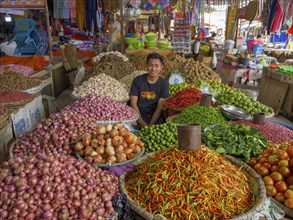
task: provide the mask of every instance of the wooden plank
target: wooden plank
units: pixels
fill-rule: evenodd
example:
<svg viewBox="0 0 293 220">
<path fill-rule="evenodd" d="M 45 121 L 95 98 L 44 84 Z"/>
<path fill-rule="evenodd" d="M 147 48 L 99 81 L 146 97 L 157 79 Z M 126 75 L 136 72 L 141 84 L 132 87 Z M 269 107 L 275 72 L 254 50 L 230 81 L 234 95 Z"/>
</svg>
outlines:
<svg viewBox="0 0 293 220">
<path fill-rule="evenodd" d="M 261 102 L 261 103 L 273 108 L 276 115 L 278 115 L 279 111 L 280 110 L 285 98 L 287 92 L 289 87 L 289 84 L 287 84 L 277 81 L 273 79 L 263 77 L 262 80 L 260 87 L 259 95 L 257 100 Z"/>
</svg>

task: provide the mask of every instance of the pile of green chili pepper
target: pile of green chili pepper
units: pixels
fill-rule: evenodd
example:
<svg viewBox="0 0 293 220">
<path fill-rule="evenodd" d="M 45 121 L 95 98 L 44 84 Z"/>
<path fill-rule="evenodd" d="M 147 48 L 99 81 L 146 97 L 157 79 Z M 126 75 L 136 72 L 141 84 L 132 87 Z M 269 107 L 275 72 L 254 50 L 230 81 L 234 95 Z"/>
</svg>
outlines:
<svg viewBox="0 0 293 220">
<path fill-rule="evenodd" d="M 215 219 L 227 219 L 246 212 L 250 209 L 255 200 L 251 189 L 249 185 L 250 181 L 241 170 L 232 164 L 223 157 L 203 146 L 202 149 L 196 151 L 180 150 L 173 148 L 159 152 L 153 157 L 147 159 L 142 163 L 138 165 L 137 170 L 133 172 L 129 175 L 125 185 L 129 196 L 143 208 L 157 216 L 163 216 L 169 219 L 206 219 L 210 220 Z"/>
<path fill-rule="evenodd" d="M 205 128 L 210 125 L 217 124 L 225 124 L 228 122 L 227 121 L 222 115 L 218 109 L 218 108 L 207 107 L 199 105 L 200 104 L 197 104 L 190 106 L 185 109 L 179 114 L 175 116 L 172 120 L 173 123 L 178 124 L 200 124 L 201 128 Z"/>
</svg>

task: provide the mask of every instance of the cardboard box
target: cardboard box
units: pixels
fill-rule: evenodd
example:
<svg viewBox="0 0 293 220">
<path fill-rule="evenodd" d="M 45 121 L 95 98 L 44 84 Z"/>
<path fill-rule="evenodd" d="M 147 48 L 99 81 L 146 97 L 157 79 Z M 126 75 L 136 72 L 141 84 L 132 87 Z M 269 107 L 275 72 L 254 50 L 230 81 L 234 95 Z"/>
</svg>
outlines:
<svg viewBox="0 0 293 220">
<path fill-rule="evenodd" d="M 212 65 L 213 57 L 205 57 L 201 55 L 198 55 L 197 60 L 197 61 L 202 62 L 208 66 L 208 67 L 212 68 Z"/>
</svg>

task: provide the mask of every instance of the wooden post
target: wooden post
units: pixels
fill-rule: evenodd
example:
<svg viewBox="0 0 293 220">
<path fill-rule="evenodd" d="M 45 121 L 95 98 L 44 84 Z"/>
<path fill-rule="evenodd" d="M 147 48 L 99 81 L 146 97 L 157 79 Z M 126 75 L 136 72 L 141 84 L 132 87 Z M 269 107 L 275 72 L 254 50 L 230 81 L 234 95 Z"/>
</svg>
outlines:
<svg viewBox="0 0 293 220">
<path fill-rule="evenodd" d="M 52 39 L 50 27 L 49 13 L 47 1 L 43 1 L 45 2 L 45 10 L 46 22 L 48 37 L 48 44 L 50 63 L 53 63 L 53 59 L 52 44 Z"/>
<path fill-rule="evenodd" d="M 159 8 L 159 26 L 158 39 L 162 38 L 161 37 L 161 29 L 160 25 L 161 19 L 161 11 Z"/>
<path fill-rule="evenodd" d="M 121 53 L 124 53 L 124 39 L 123 28 L 124 30 L 123 25 L 123 0 L 120 0 L 120 16 L 121 32 Z"/>
</svg>

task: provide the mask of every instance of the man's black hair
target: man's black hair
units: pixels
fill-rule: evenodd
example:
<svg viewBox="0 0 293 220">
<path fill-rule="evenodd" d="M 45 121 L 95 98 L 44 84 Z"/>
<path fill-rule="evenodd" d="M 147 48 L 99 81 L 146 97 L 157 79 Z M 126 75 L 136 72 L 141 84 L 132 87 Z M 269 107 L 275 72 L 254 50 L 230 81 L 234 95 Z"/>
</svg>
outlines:
<svg viewBox="0 0 293 220">
<path fill-rule="evenodd" d="M 159 59 L 164 66 L 164 63 L 163 58 L 160 54 L 153 52 L 155 53 L 152 53 L 148 54 L 147 59 L 147 65 L 151 59 Z"/>
<path fill-rule="evenodd" d="M 257 34 L 257 38 L 261 38 L 261 34 Z"/>
</svg>

